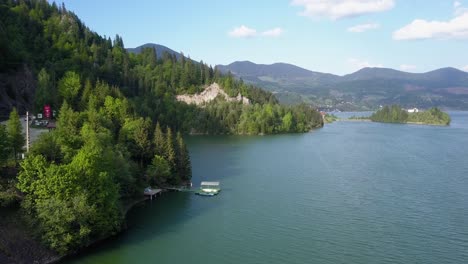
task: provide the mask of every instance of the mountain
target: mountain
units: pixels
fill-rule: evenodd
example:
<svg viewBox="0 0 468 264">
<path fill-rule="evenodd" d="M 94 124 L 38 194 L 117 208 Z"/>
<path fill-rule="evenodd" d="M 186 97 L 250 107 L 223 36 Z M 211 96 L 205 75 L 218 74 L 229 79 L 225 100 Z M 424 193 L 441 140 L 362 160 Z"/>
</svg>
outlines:
<svg viewBox="0 0 468 264">
<path fill-rule="evenodd" d="M 226 66 L 220 65 L 218 66 L 221 71 L 230 71 L 236 74 L 240 74 L 248 76 L 260 76 L 265 75 L 282 77 L 291 78 L 313 78 L 317 79 L 326 78 L 335 78 L 339 76 L 328 74 L 310 71 L 306 69 L 291 64 L 283 63 L 277 63 L 269 65 L 261 64 L 256 64 L 249 61 L 241 61 L 239 62 L 235 62 L 231 64 Z"/>
<path fill-rule="evenodd" d="M 385 104 L 400 104 L 406 107 L 415 107 L 426 108 L 434 106 L 453 109 L 468 109 L 468 73 L 454 68 L 443 68 L 424 73 L 410 73 L 387 68 L 364 68 L 350 74 L 341 76 L 325 73 L 316 72 L 301 68 L 291 64 L 277 63 L 269 65 L 257 64 L 247 61 L 240 61 L 225 65 L 218 65 L 217 68 L 224 73 L 231 72 L 235 77 L 242 78 L 245 82 L 254 84 L 274 92 L 281 102 L 294 104 L 300 102 L 310 103 L 322 108 L 337 108 L 343 110 L 369 110 Z"/>
<path fill-rule="evenodd" d="M 165 46 L 158 44 L 151 43 L 147 43 L 134 48 L 126 48 L 127 52 L 132 53 L 139 54 L 145 48 L 154 48 L 156 51 L 157 56 L 160 58 L 166 52 L 172 55 L 175 55 L 177 59 L 180 59 L 182 55 L 182 54 L 171 49 Z"/>
<path fill-rule="evenodd" d="M 307 86 L 315 86 L 324 83 L 335 83 L 340 77 L 336 75 L 311 71 L 291 64 L 283 63 L 277 63 L 269 65 L 261 64 L 256 64 L 249 61 L 240 61 L 225 65 L 219 65 L 215 66 L 223 73 L 231 72 L 234 75 L 250 83 L 258 84 L 265 88 L 273 91 L 278 90 L 300 88 Z"/>
</svg>

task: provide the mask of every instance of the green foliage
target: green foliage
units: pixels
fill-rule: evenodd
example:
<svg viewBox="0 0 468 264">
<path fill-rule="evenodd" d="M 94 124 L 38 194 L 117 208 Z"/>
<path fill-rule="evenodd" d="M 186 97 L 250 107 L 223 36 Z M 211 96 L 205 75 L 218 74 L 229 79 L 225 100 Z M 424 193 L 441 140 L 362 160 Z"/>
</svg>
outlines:
<svg viewBox="0 0 468 264">
<path fill-rule="evenodd" d="M 45 69 L 46 68 L 42 68 L 38 75 L 38 80 L 35 97 L 35 110 L 38 112 L 42 112 L 42 108 L 47 104 L 52 105 L 54 105 L 55 101 L 55 93 L 54 88 L 55 86 L 53 84 L 50 76 Z"/>
<path fill-rule="evenodd" d="M 49 103 L 57 109 L 65 100 L 72 111 L 80 111 L 88 107 L 92 88 L 99 90 L 92 103 L 101 105 L 105 100 L 107 119 L 110 111 L 116 114 L 110 118 L 113 123 L 121 124 L 122 113 L 117 113 L 116 109 L 123 109 L 124 114 L 132 107 L 139 116 L 150 118 L 152 122 L 159 122 L 162 127 L 168 127 L 185 132 L 210 133 L 230 133 L 263 134 L 284 132 L 274 120 L 280 123 L 284 113 L 272 113 L 271 107 L 279 103 L 273 94 L 235 79 L 231 74 L 223 75 L 217 70 L 202 62 L 196 62 L 182 55 L 177 57 L 173 54 L 165 53 L 158 57 L 155 48 L 143 48 L 139 54 L 128 53 L 124 48 L 122 38 L 117 35 L 113 41 L 102 37 L 88 29 L 75 15 L 64 8 L 55 8 L 47 3 L 39 0 L 22 2 L 8 2 L 3 10 L 6 27 L 14 29 L 5 33 L 12 42 L 7 42 L 7 50 L 16 51 L 15 60 L 35 67 L 38 73 L 38 87 L 35 100 L 37 111 L 45 103 Z M 251 103 L 260 107 L 243 107 L 233 104 L 227 107 L 223 101 L 206 110 L 184 105 L 174 100 L 177 94 L 191 94 L 201 92 L 205 86 L 217 81 L 229 96 L 243 96 L 249 98 Z M 301 132 L 321 125 L 321 121 L 315 118 L 304 123 L 299 122 L 286 131 Z M 103 97 L 109 90 L 113 91 L 111 95 L 116 98 L 116 91 L 127 97 L 128 101 L 112 101 Z M 250 122 L 250 117 L 263 122 L 259 125 Z M 114 126 L 111 130 L 114 134 L 120 127 Z M 55 98 L 56 90 L 60 94 L 60 98 Z M 111 89 L 105 82 L 116 86 Z M 151 156 L 145 154 L 145 159 L 150 160 Z M 81 80 L 86 80 L 83 90 Z M 95 111 L 95 117 L 103 113 Z M 245 120 L 241 126 L 241 114 Z M 256 113 L 258 108 L 262 108 L 261 113 Z M 202 123 L 193 122 L 197 119 Z"/>
<path fill-rule="evenodd" d="M 160 185 L 172 185 L 189 182 L 191 175 L 190 155 L 179 131 L 184 132 L 250 134 L 293 132 L 304 132 L 323 124 L 318 112 L 306 106 L 285 107 L 278 104 L 276 98 L 270 93 L 243 83 L 230 75 L 224 76 L 216 70 L 202 62 L 198 63 L 184 56 L 177 58 L 174 54 L 165 53 L 159 57 L 154 49 L 144 49 L 138 54 L 130 54 L 124 49 L 122 37 L 116 36 L 114 40 L 103 38 L 86 27 L 73 13 L 42 0 L 25 1 L 7 1 L 0 8 L 2 23 L 0 37 L 9 41 L 0 43 L 0 69 L 14 69 L 18 65 L 28 64 L 38 75 L 38 91 L 36 95 L 36 108 L 40 108 L 44 103 L 50 103 L 56 108 L 60 107 L 56 131 L 42 136 L 32 148 L 30 154 L 21 164 L 17 187 L 25 196 L 22 205 L 42 235 L 44 242 L 60 252 L 68 252 L 83 246 L 93 240 L 113 233 L 119 229 L 122 221 L 120 206 L 122 200 L 135 194 L 142 195 L 139 187 L 152 183 Z M 176 102 L 175 95 L 185 93 L 197 93 L 213 82 L 221 84 L 230 96 L 247 96 L 253 105 L 215 101 L 202 108 Z M 18 154 L 24 144 L 16 111 L 7 128 L 10 147 Z M 283 120 L 286 115 L 290 116 L 289 124 L 284 125 Z"/>
<path fill-rule="evenodd" d="M 177 153 L 177 168 L 178 174 L 181 180 L 184 181 L 188 181 L 191 179 L 192 175 L 190 156 L 187 148 L 180 132 L 178 132 L 176 137 Z"/>
<path fill-rule="evenodd" d="M 19 197 L 18 195 L 13 188 L 12 188 L 5 190 L 1 190 L 1 187 L 0 189 L 0 208 L 5 207 L 10 207 L 17 206 L 17 205 L 19 201 Z"/>
<path fill-rule="evenodd" d="M 286 106 L 275 104 L 263 104 L 243 105 L 240 103 L 231 103 L 220 101 L 213 101 L 207 105 L 196 114 L 189 116 L 192 129 L 197 133 L 224 134 L 250 134 L 248 135 L 299 132 L 307 132 L 314 128 L 323 126 L 323 121 L 319 112 L 306 105 Z"/>
<path fill-rule="evenodd" d="M 327 123 L 332 123 L 338 120 L 338 117 L 333 114 L 327 114 L 329 113 L 325 114 L 324 118 L 324 122 Z"/>
<path fill-rule="evenodd" d="M 53 248 L 62 253 L 80 246 L 88 242 L 92 238 L 115 232 L 120 226 L 121 217 L 118 207 L 118 186 L 113 180 L 112 171 L 109 167 L 109 157 L 103 148 L 85 145 L 73 159 L 71 163 L 58 165 L 48 163 L 42 155 L 31 155 L 21 164 L 22 170 L 18 177 L 18 189 L 27 195 L 28 203 L 22 203 L 26 210 L 31 212 L 36 216 L 45 241 Z"/>
<path fill-rule="evenodd" d="M 176 154 L 174 144 L 175 143 L 171 128 L 167 127 L 166 131 L 165 146 L 164 157 L 170 165 L 172 173 L 176 173 L 177 170 L 176 165 Z"/>
<path fill-rule="evenodd" d="M 10 114 L 6 129 L 7 129 L 8 139 L 10 148 L 11 148 L 14 159 L 17 160 L 19 155 L 22 151 L 25 144 L 25 137 L 22 131 L 22 127 L 19 115 L 15 108 L 14 108 L 12 112 Z"/>
<path fill-rule="evenodd" d="M 291 113 L 292 112 L 288 112 L 282 119 L 282 127 L 283 131 L 288 132 L 290 132 L 292 130 L 293 124 L 293 117 Z"/>
<path fill-rule="evenodd" d="M 80 79 L 79 75 L 74 72 L 66 72 L 65 76 L 59 81 L 58 88 L 60 94 L 63 99 L 63 100 L 76 107 L 78 102 L 78 95 L 80 91 L 81 87 Z"/>
<path fill-rule="evenodd" d="M 406 123 L 408 120 L 408 114 L 406 110 L 402 109 L 402 107 L 398 105 L 393 105 L 391 106 L 385 106 L 371 115 L 370 118 L 373 122 L 397 123 Z"/>
<path fill-rule="evenodd" d="M 149 165 L 146 174 L 147 172 L 147 176 L 149 179 L 150 183 L 161 186 L 168 184 L 172 175 L 171 172 L 171 168 L 167 160 L 162 157 L 158 155 L 155 155 L 153 159 L 151 164 Z"/>
<path fill-rule="evenodd" d="M 417 123 L 429 124 L 436 125 L 449 125 L 451 121 L 451 120 L 450 116 L 446 113 L 437 108 L 432 108 L 430 109 L 422 112 L 412 113 L 409 114 L 408 122 Z"/>
<path fill-rule="evenodd" d="M 54 131 L 47 133 L 42 133 L 34 143 L 31 147 L 30 152 L 34 155 L 43 155 L 46 160 L 49 162 L 61 163 L 63 156 L 61 149 L 61 146 L 58 141 L 58 137 Z"/>
<path fill-rule="evenodd" d="M 9 156 L 10 151 L 9 144 L 8 136 L 6 128 L 4 125 L 0 124 L 0 168 L 4 166 L 6 163 L 10 155 Z"/>
<path fill-rule="evenodd" d="M 37 213 L 38 220 L 41 222 L 41 227 L 44 231 L 44 239 L 51 247 L 59 252 L 64 253 L 70 249 L 75 248 L 90 241 L 88 240 L 91 233 L 92 223 L 92 218 L 96 213 L 96 208 L 87 203 L 86 198 L 83 194 L 79 194 L 70 200 L 64 200 L 54 197 L 38 200 L 35 209 Z"/>
<path fill-rule="evenodd" d="M 42 135 L 32 146 L 30 154 L 21 164 L 21 170 L 18 176 L 17 188 L 26 196 L 22 205 L 35 221 L 45 243 L 59 252 L 67 252 L 86 245 L 93 240 L 113 233 L 120 229 L 122 218 L 120 205 L 123 198 L 142 193 L 138 186 L 143 186 L 148 184 L 171 185 L 189 181 L 191 176 L 190 161 L 186 147 L 180 134 L 175 138 L 170 127 L 165 134 L 158 125 L 154 127 L 150 119 L 136 116 L 132 113 L 126 98 L 117 90 L 102 82 L 97 82 L 87 93 L 88 102 L 85 106 L 80 103 L 81 111 L 75 110 L 64 100 L 59 113 L 56 130 Z M 165 155 L 158 156 L 156 149 Z M 148 177 L 142 177 L 145 171 Z"/>
<path fill-rule="evenodd" d="M 156 125 L 156 126 L 154 134 L 154 143 L 155 151 L 156 155 L 163 156 L 165 152 L 165 138 L 164 134 L 161 129 L 159 122 Z"/>
<path fill-rule="evenodd" d="M 82 121 L 79 113 L 72 110 L 69 106 L 67 102 L 64 102 L 60 110 L 56 125 L 57 125 L 57 140 L 60 146 L 64 159 L 66 162 L 70 161 L 82 144 L 82 140 L 80 136 L 80 128 L 82 125 Z"/>
<path fill-rule="evenodd" d="M 442 125 L 449 125 L 451 121 L 450 117 L 448 114 L 441 111 L 437 108 L 432 108 L 426 111 L 419 112 L 413 113 L 409 113 L 398 105 L 394 105 L 390 107 L 386 106 L 374 113 L 370 118 L 374 122 L 399 123 L 415 123 L 419 124 Z"/>
</svg>

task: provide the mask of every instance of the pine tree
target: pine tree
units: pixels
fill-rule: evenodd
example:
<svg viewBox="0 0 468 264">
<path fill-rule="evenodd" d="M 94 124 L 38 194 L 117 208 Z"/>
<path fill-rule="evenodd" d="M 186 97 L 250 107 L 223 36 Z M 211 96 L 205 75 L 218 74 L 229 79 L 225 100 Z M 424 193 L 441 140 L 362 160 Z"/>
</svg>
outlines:
<svg viewBox="0 0 468 264">
<path fill-rule="evenodd" d="M 171 128 L 169 127 L 168 126 L 166 132 L 165 149 L 165 153 L 164 157 L 168 162 L 171 168 L 171 172 L 176 173 L 176 153 L 174 147 L 174 140 Z"/>
<path fill-rule="evenodd" d="M 47 104 L 51 104 L 52 102 L 51 93 L 50 95 L 51 87 L 51 79 L 49 75 L 46 70 L 42 68 L 38 75 L 38 82 L 36 91 L 35 96 L 35 110 L 37 111 L 41 111 L 43 106 Z"/>
<path fill-rule="evenodd" d="M 17 156 L 22 150 L 25 144 L 25 138 L 23 133 L 22 132 L 22 127 L 21 123 L 20 118 L 16 109 L 17 108 L 13 108 L 12 112 L 10 114 L 9 119 L 7 125 L 7 130 L 10 148 L 12 149 L 14 155 L 15 161 L 17 160 Z"/>
<path fill-rule="evenodd" d="M 80 77 L 77 73 L 69 71 L 65 73 L 64 77 L 59 81 L 59 92 L 64 101 L 65 99 L 73 109 L 76 109 L 77 103 L 78 102 L 77 97 L 79 93 L 81 88 L 81 84 Z"/>
<path fill-rule="evenodd" d="M 142 165 L 148 162 L 154 154 L 152 153 L 151 152 L 151 139 L 150 134 L 151 122 L 149 118 L 144 119 L 140 118 L 139 122 L 137 122 L 137 126 L 134 132 L 133 136 L 139 152 L 138 154 L 139 156 L 141 166 Z"/>
<path fill-rule="evenodd" d="M 164 156 L 165 150 L 165 136 L 161 129 L 159 122 L 156 125 L 155 131 L 154 134 L 154 143 L 155 151 L 156 155 L 163 156 Z"/>
<path fill-rule="evenodd" d="M 186 146 L 180 132 L 178 132 L 176 137 L 178 153 L 177 160 L 178 173 L 180 178 L 184 181 L 190 180 L 192 175 L 190 158 L 187 147 Z"/>
<path fill-rule="evenodd" d="M 84 109 L 85 109 L 88 104 L 89 98 L 91 94 L 92 90 L 92 85 L 90 80 L 88 78 L 85 83 L 84 89 L 81 98 L 81 108 Z"/>
<path fill-rule="evenodd" d="M 9 148 L 9 144 L 7 131 L 5 126 L 0 124 L 0 168 L 4 166 L 4 165 L 8 159 L 10 150 Z"/>
</svg>

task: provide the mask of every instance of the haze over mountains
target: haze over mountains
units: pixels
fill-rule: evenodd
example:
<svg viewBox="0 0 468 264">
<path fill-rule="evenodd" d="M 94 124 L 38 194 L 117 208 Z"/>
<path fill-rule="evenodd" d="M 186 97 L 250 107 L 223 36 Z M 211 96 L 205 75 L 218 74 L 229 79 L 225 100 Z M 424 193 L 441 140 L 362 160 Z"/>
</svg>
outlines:
<svg viewBox="0 0 468 264">
<path fill-rule="evenodd" d="M 312 71 L 288 63 L 275 63 L 270 65 L 258 64 L 248 61 L 237 61 L 227 65 L 217 65 L 216 67 L 223 73 L 231 72 L 236 78 L 241 78 L 246 82 L 274 92 L 279 100 L 284 103 L 291 104 L 303 102 L 312 104 L 318 107 L 326 109 L 355 110 L 372 110 L 377 108 L 381 105 L 394 104 L 399 104 L 405 107 L 412 107 L 427 108 L 435 106 L 450 109 L 468 109 L 468 73 L 454 68 L 443 68 L 424 73 L 412 73 L 386 68 L 364 68 L 353 73 L 342 76 Z M 161 45 L 148 43 L 133 49 L 126 49 L 131 52 L 140 52 L 142 48 L 149 47 L 155 48 L 158 56 L 162 56 L 165 51 L 180 58 L 180 53 Z"/>
<path fill-rule="evenodd" d="M 400 104 L 406 107 L 418 107 L 425 108 L 435 106 L 454 109 L 468 109 L 468 73 L 454 68 L 443 68 L 425 73 L 411 73 L 385 68 L 365 68 L 350 74 L 342 76 L 311 71 L 287 63 L 277 63 L 269 65 L 257 64 L 247 61 L 238 61 L 227 65 L 220 65 L 216 66 L 223 72 L 229 72 L 245 81 L 275 92 L 280 101 L 287 103 L 307 102 L 323 108 L 337 108 L 343 110 L 359 110 L 374 109 L 380 105 L 391 104 Z"/>
</svg>

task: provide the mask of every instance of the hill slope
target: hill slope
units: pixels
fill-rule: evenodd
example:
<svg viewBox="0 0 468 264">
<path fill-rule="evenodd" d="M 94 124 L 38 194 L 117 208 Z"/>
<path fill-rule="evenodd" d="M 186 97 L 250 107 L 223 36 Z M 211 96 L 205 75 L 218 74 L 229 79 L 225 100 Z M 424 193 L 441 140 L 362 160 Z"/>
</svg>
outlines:
<svg viewBox="0 0 468 264">
<path fill-rule="evenodd" d="M 178 60 L 182 57 L 182 54 L 171 49 L 165 46 L 159 44 L 151 43 L 147 43 L 134 48 L 126 48 L 127 52 L 132 53 L 139 54 L 146 48 L 154 48 L 156 51 L 157 57 L 161 58 L 164 53 L 168 53 L 172 55 L 175 55 Z"/>
<path fill-rule="evenodd" d="M 456 109 L 468 109 L 468 73 L 452 68 L 444 68 L 424 73 L 411 73 L 385 68 L 365 68 L 350 74 L 342 76 L 310 71 L 293 65 L 281 63 L 269 65 L 256 64 L 244 61 L 216 67 L 224 73 L 230 72 L 237 77 L 243 79 L 247 82 L 260 86 L 274 92 L 281 101 L 287 103 L 296 103 L 302 101 L 314 104 L 322 108 L 336 108 L 344 110 L 361 110 L 372 109 L 384 104 L 400 104 L 406 107 L 417 107 L 428 108 L 433 106 Z"/>
</svg>

